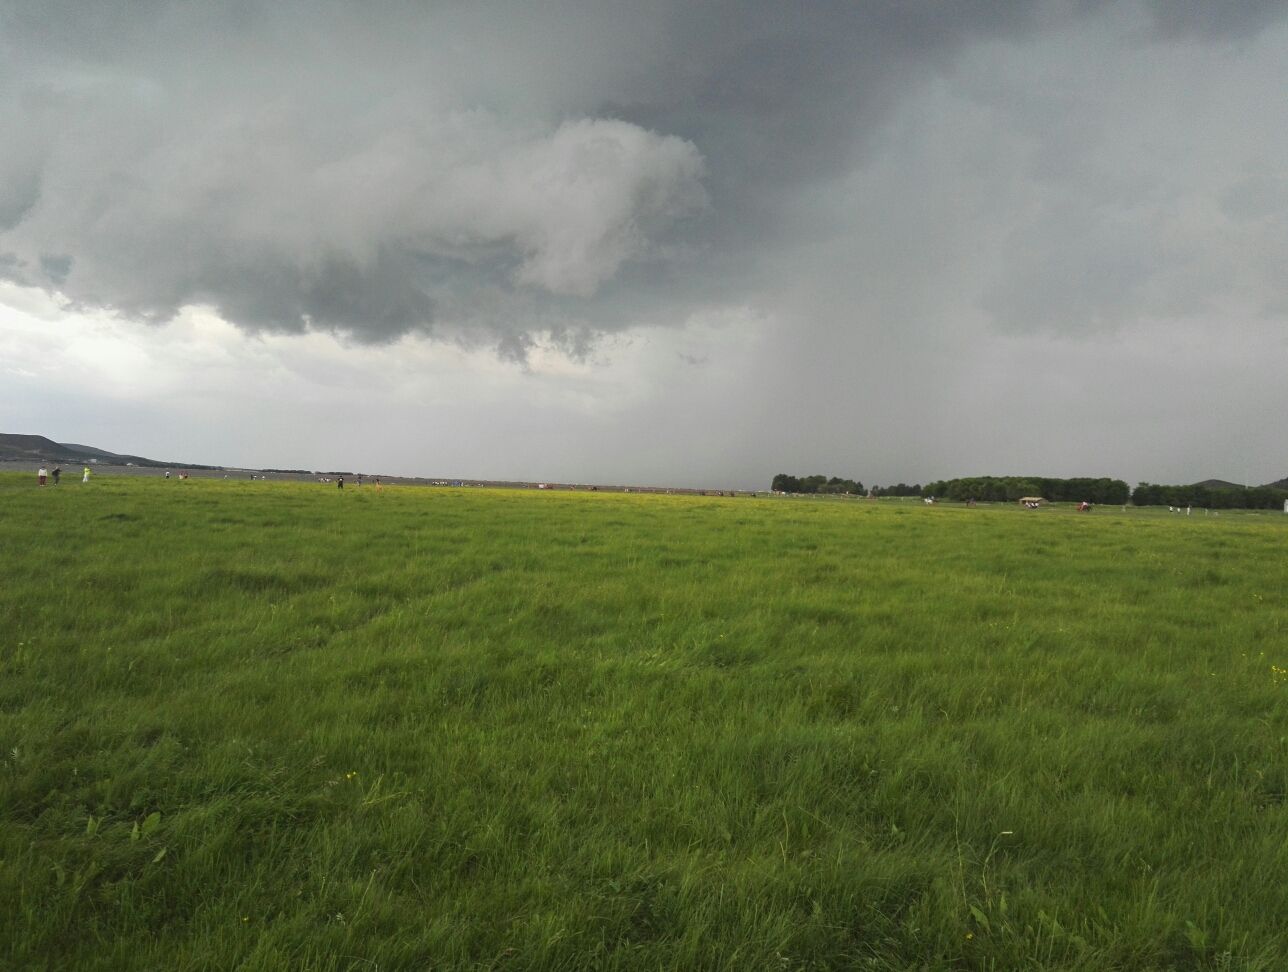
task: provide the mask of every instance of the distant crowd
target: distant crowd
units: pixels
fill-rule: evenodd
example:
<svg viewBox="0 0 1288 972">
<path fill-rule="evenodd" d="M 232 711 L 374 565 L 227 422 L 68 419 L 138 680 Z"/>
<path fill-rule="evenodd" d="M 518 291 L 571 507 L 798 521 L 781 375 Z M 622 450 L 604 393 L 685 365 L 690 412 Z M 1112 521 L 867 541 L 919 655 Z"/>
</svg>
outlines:
<svg viewBox="0 0 1288 972">
<path fill-rule="evenodd" d="M 37 470 L 37 482 L 40 487 L 59 485 L 62 477 L 62 466 L 55 465 L 50 469 L 48 463 L 42 463 Z M 345 485 L 344 477 L 319 476 L 317 482 L 325 484 L 335 483 L 338 489 L 343 489 Z M 176 476 L 171 470 L 164 470 L 163 479 L 169 480 L 173 478 L 186 481 L 190 475 L 187 471 L 179 471 Z M 383 483 L 379 476 L 367 480 L 378 491 L 383 491 Z M 83 467 L 82 483 L 89 483 L 91 475 L 91 467 L 87 465 Z M 258 475 L 251 473 L 250 480 L 269 480 L 269 475 Z M 363 486 L 364 476 L 360 474 L 356 476 L 356 486 Z M 225 473 L 223 478 L 228 479 L 229 475 Z"/>
</svg>

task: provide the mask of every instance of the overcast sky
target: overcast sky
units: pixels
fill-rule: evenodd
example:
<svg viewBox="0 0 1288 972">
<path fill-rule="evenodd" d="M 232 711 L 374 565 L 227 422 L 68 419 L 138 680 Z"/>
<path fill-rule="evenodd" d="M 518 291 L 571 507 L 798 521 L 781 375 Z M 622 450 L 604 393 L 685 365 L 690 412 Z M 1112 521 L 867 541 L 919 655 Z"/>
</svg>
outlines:
<svg viewBox="0 0 1288 972">
<path fill-rule="evenodd" d="M 978 474 L 1101 475 L 1175 483 L 1217 477 L 1260 484 L 1288 473 L 1288 2 L 941 0 L 527 3 L 358 3 L 0 0 L 0 428 L 164 459 L 431 475 L 765 488 L 775 472 L 839 474 L 873 484 Z"/>
</svg>

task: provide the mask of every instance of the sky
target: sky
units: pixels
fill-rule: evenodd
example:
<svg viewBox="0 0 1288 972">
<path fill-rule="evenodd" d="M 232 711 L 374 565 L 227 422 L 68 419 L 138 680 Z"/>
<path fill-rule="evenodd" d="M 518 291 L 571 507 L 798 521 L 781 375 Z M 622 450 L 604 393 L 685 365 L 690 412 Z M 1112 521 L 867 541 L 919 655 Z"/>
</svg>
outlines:
<svg viewBox="0 0 1288 972">
<path fill-rule="evenodd" d="M 456 477 L 766 489 L 775 472 L 824 473 L 884 485 L 969 475 L 1113 476 L 1133 482 L 1272 481 L 1288 473 L 1288 4 L 1263 0 L 973 0 L 836 2 L 617 0 L 584 3 L 238 0 L 224 4 L 0 0 L 0 429 L 167 460 Z"/>
</svg>

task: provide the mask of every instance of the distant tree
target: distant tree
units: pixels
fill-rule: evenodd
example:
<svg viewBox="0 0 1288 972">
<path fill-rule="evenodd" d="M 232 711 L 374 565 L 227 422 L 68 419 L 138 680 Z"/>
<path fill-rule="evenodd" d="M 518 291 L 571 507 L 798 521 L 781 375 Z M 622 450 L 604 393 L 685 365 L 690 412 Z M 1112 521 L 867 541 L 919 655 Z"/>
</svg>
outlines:
<svg viewBox="0 0 1288 972">
<path fill-rule="evenodd" d="M 1025 496 L 1040 496 L 1054 502 L 1124 503 L 1132 495 L 1128 485 L 1122 480 L 1082 478 L 1067 479 L 1040 477 L 1000 477 L 984 476 L 935 481 L 920 487 L 907 487 L 901 486 L 891 488 L 891 495 L 904 495 L 893 491 L 907 489 L 909 495 L 935 496 L 960 501 L 974 500 L 996 502 L 1014 501 Z"/>
<path fill-rule="evenodd" d="M 1169 485 L 1151 484 L 1142 482 L 1132 491 L 1131 502 L 1138 506 L 1168 505 L 1177 507 L 1188 506 L 1213 509 L 1280 509 L 1288 495 L 1288 491 L 1269 487 L 1257 487 L 1213 488 L 1197 485 Z"/>
<path fill-rule="evenodd" d="M 1024 496 L 1040 496 L 1054 502 L 1087 502 L 1095 504 L 1121 504 L 1137 501 L 1136 496 L 1125 481 L 1107 478 L 1058 478 L 1009 476 L 1005 477 L 981 476 L 928 482 L 924 485 L 900 483 L 884 487 L 874 484 L 870 489 L 870 495 L 885 497 L 932 496 L 960 501 L 1012 502 Z M 813 475 L 799 479 L 784 473 L 774 477 L 774 489 L 787 492 L 864 494 L 861 481 L 832 476 Z M 1176 502 L 1175 491 L 1189 487 L 1156 487 L 1143 483 L 1136 488 L 1140 495 L 1140 505 L 1159 502 Z M 1272 491 L 1268 494 L 1257 494 L 1255 501 L 1271 508 L 1279 491 Z M 1189 495 L 1189 501 L 1195 505 L 1208 493 L 1196 486 Z M 1158 490 L 1171 490 L 1172 500 L 1160 499 Z"/>
<path fill-rule="evenodd" d="M 872 491 L 873 495 L 888 497 L 901 497 L 918 496 L 922 495 L 922 489 L 920 485 L 910 486 L 902 482 L 892 486 L 882 487 L 874 486 Z"/>
<path fill-rule="evenodd" d="M 772 477 L 771 490 L 780 492 L 808 494 L 820 493 L 829 494 L 857 494 L 862 492 L 863 486 L 859 481 L 835 476 L 827 476 L 820 474 L 803 477 L 797 477 L 783 472 Z"/>
</svg>

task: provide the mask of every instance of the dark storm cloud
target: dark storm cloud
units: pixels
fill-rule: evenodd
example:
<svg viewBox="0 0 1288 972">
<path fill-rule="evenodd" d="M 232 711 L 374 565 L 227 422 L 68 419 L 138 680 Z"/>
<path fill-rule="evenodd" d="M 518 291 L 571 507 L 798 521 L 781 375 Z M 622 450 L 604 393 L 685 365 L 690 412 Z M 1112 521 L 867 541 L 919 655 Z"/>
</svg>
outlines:
<svg viewBox="0 0 1288 972">
<path fill-rule="evenodd" d="M 21 265 L 9 274 L 36 286 L 58 287 L 75 305 L 111 307 L 137 319 L 165 320 L 187 303 L 209 303 L 234 322 L 252 329 L 330 328 L 378 341 L 418 327 L 522 333 L 530 321 L 480 322 L 465 290 L 473 285 L 485 306 L 489 290 L 505 289 L 522 318 L 540 318 L 543 302 L 590 298 L 628 262 L 656 259 L 655 246 L 673 224 L 706 205 L 702 153 L 688 141 L 587 112 L 576 92 L 580 72 L 603 77 L 602 54 L 574 57 L 596 17 L 541 25 L 519 10 L 488 20 L 458 7 L 424 14 L 396 4 L 368 16 L 336 7 L 63 4 L 11 7 L 4 14 L 3 128 L 24 135 L 0 150 L 0 217 Z"/>
<path fill-rule="evenodd" d="M 843 182 L 888 148 L 886 124 L 896 108 L 929 82 L 951 75 L 960 52 L 980 43 L 1010 44 L 1068 30 L 1103 14 L 1106 5 L 1000 0 L 777 3 L 464 4 L 62 3 L 0 5 L 0 128 L 22 136 L 0 143 L 0 252 L 15 254 L 4 275 L 59 292 L 74 304 L 162 322 L 190 303 L 208 304 L 247 330 L 335 330 L 372 342 L 419 330 L 523 357 L 535 332 L 551 332 L 574 354 L 597 332 L 684 317 L 684 307 L 776 288 L 773 271 L 809 276 L 809 245 L 833 233 L 846 254 L 886 231 L 845 200 Z M 1070 196 L 1032 200 L 998 246 L 1031 262 L 1021 288 L 1008 276 L 979 294 L 979 305 L 1007 328 L 1070 319 L 1114 320 L 1132 312 L 1156 279 L 1149 230 L 1127 220 L 1124 230 Z M 1248 40 L 1285 12 L 1280 3 L 1204 4 L 1157 1 L 1133 25 L 1155 39 Z M 975 94 L 1012 133 L 1047 124 L 1040 116 L 1061 106 L 1050 98 L 1002 90 Z M 1028 158 L 1029 172 L 1067 186 L 1098 178 L 1083 146 L 1067 154 L 1057 148 Z M 835 191 L 816 223 L 801 221 L 812 196 Z M 862 266 L 849 275 L 864 291 L 887 285 Z M 1228 193 L 1235 210 L 1261 190 Z M 831 300 L 848 303 L 844 282 Z"/>
<path fill-rule="evenodd" d="M 1203 0 L 1150 0 L 1150 10 L 1159 33 L 1166 37 L 1197 36 L 1238 40 L 1252 37 L 1271 24 L 1285 17 L 1285 4 L 1280 0 L 1243 0 L 1233 3 L 1214 3 Z"/>
</svg>

